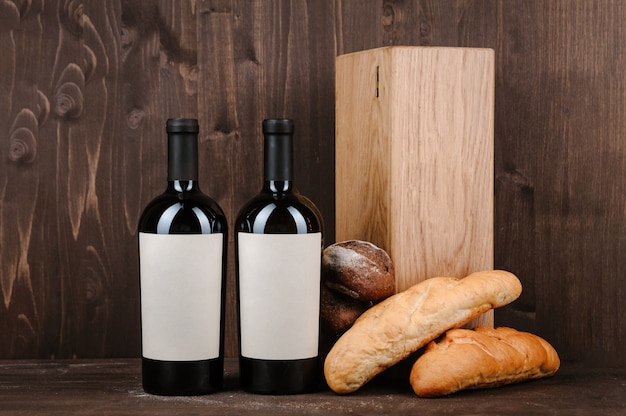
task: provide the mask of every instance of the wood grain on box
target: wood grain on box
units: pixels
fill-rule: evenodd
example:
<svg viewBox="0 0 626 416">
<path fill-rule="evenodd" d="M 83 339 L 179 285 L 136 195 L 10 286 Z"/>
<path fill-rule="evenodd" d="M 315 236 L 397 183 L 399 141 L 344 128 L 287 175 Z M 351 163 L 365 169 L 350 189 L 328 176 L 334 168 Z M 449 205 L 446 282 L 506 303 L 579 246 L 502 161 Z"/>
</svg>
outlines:
<svg viewBox="0 0 626 416">
<path fill-rule="evenodd" d="M 396 267 L 396 291 L 401 291 L 427 278 L 438 276 L 464 277 L 472 272 L 493 268 L 494 158 L 494 53 L 491 49 L 424 47 L 387 47 L 339 56 L 336 61 L 336 240 L 359 239 L 370 241 L 388 251 Z M 490 311 L 476 323 L 493 325 L 493 315 Z"/>
</svg>

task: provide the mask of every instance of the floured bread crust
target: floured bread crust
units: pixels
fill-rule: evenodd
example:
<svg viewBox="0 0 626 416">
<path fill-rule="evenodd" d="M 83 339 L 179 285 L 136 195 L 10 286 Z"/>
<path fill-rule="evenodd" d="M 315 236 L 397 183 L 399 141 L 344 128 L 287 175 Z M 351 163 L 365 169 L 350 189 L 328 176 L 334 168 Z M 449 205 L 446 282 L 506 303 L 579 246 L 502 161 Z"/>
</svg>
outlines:
<svg viewBox="0 0 626 416">
<path fill-rule="evenodd" d="M 395 286 L 395 277 L 393 263 L 386 251 L 369 242 L 357 240 L 349 240 L 336 243 L 328 247 L 323 251 L 322 266 L 322 278 L 325 285 L 333 291 L 361 301 L 372 301 L 377 302 L 394 294 Z"/>
<path fill-rule="evenodd" d="M 349 393 L 355 391 L 385 369 L 399 362 L 447 330 L 461 326 L 483 313 L 493 308 L 503 306 L 515 300 L 521 293 L 521 283 L 515 275 L 506 271 L 494 270 L 474 273 L 462 279 L 447 277 L 439 277 L 428 279 L 404 291 L 390 297 L 363 313 L 350 329 L 335 343 L 325 360 L 324 371 L 327 383 L 331 389 L 337 393 Z"/>
<path fill-rule="evenodd" d="M 483 327 L 474 330 L 464 329 L 450 329 L 441 339 L 430 342 L 426 350 L 415 363 L 410 374 L 410 380 L 413 390 L 418 396 L 427 397 L 447 395 L 464 389 L 493 387 L 528 380 L 551 376 L 559 369 L 560 362 L 557 352 L 548 342 L 536 335 L 505 327 L 495 329 Z"/>
</svg>

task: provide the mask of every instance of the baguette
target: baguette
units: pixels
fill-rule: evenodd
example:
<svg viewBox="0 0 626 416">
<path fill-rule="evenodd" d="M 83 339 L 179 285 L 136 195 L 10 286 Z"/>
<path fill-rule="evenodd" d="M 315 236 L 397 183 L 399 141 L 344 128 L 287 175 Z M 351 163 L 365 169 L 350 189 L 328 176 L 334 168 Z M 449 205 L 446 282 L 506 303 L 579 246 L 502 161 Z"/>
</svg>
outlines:
<svg viewBox="0 0 626 416">
<path fill-rule="evenodd" d="M 521 293 L 521 284 L 517 277 L 510 272 L 495 270 L 474 273 L 462 279 L 447 277 L 439 277 L 428 279 L 390 297 L 369 309 L 359 317 L 351 328 L 342 335 L 329 352 L 324 362 L 324 373 L 328 386 L 338 394 L 350 393 L 358 389 L 382 371 L 399 362 L 447 330 L 464 325 L 479 315 L 493 308 L 505 305 L 516 299 Z"/>
<path fill-rule="evenodd" d="M 474 330 L 464 329 L 451 329 L 439 340 L 430 342 L 426 350 L 413 365 L 410 377 L 411 386 L 418 396 L 427 397 L 447 395 L 463 389 L 494 387 L 517 382 L 551 376 L 558 370 L 560 363 L 558 355 L 552 346 L 541 337 L 525 332 L 519 332 L 512 328 L 502 327 L 496 329 L 483 327 Z"/>
</svg>

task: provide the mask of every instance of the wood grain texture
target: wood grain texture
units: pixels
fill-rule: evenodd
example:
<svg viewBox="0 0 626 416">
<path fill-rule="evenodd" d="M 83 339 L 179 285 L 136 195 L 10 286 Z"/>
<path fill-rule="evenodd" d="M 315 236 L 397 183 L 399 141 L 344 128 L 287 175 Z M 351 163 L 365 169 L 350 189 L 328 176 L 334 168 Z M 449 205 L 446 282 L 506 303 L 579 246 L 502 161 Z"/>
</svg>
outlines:
<svg viewBox="0 0 626 416">
<path fill-rule="evenodd" d="M 5 335 L 0 342 L 4 356 L 67 356 L 89 354 L 99 354 L 116 349 L 107 347 L 112 333 L 124 336 L 124 329 L 111 326 L 114 311 L 108 306 L 124 298 L 123 283 L 114 284 L 115 275 L 125 275 L 124 261 L 117 262 L 114 246 L 124 241 L 116 230 L 106 226 L 115 211 L 114 200 L 100 190 L 113 186 L 109 158 L 105 153 L 105 124 L 113 112 L 108 100 L 116 102 L 116 90 L 115 53 L 115 8 L 107 3 L 93 4 L 91 8 L 73 0 L 54 3 L 28 2 L 22 4 L 19 23 L 3 39 L 13 52 L 14 59 L 2 81 L 10 90 L 6 107 L 2 109 L 2 130 L 16 129 L 23 139 L 30 136 L 31 142 L 12 144 L 0 175 L 2 194 L 1 255 L 3 308 L 0 312 L 1 329 Z M 13 73 L 13 79 L 5 79 L 7 73 Z"/>
<path fill-rule="evenodd" d="M 411 54 L 409 49 L 401 48 L 399 59 L 404 59 L 408 67 L 418 68 L 419 77 L 398 70 L 393 81 L 399 93 L 393 105 L 395 116 L 393 136 L 406 138 L 393 144 L 391 165 L 400 170 L 394 172 L 395 183 L 392 189 L 395 195 L 401 195 L 392 233 L 399 237 L 394 242 L 394 250 L 400 258 L 407 260 L 404 287 L 429 276 L 450 276 L 463 277 L 477 271 L 493 269 L 493 211 L 493 167 L 494 163 L 493 142 L 494 58 L 492 50 L 471 48 L 427 48 L 438 53 Z M 494 326 L 494 311 L 489 311 L 473 321 L 470 326 Z M 417 118 L 403 112 L 408 108 L 421 109 Z M 409 93 L 408 85 L 412 85 L 418 94 Z M 407 259 L 423 259 L 416 262 Z"/>
<path fill-rule="evenodd" d="M 605 1 L 593 4 L 581 1 L 542 4 L 531 2 L 501 8 L 500 54 L 510 59 L 501 61 L 497 113 L 499 137 L 496 148 L 496 184 L 497 216 L 496 259 L 504 267 L 519 269 L 529 293 L 522 295 L 520 307 L 513 310 L 511 318 L 521 327 L 525 326 L 547 336 L 566 356 L 589 362 L 625 365 L 626 316 L 620 312 L 626 284 L 624 254 L 625 216 L 624 171 L 626 167 L 625 131 L 626 84 L 621 74 L 624 63 L 624 27 L 616 21 L 626 15 L 626 5 L 618 1 Z M 534 29 L 528 32 L 529 22 Z"/>
<path fill-rule="evenodd" d="M 442 276 L 463 277 L 473 272 L 493 269 L 493 136 L 494 58 L 492 50 L 471 48 L 386 47 L 337 57 L 336 106 L 336 237 L 339 241 L 353 239 L 370 241 L 388 251 L 394 262 L 397 291 L 402 291 L 430 277 Z M 493 312 L 489 311 L 473 324 L 493 326 Z"/>
<path fill-rule="evenodd" d="M 333 84 L 333 2 L 306 3 L 229 1 L 151 1 L 95 2 L 69 1 L 33 2 L 21 9 L 11 0 L 2 0 L 1 46 L 8 51 L 8 58 L 0 63 L 2 89 L 0 127 L 10 138 L 8 158 L 0 171 L 1 290 L 0 329 L 0 355 L 4 357 L 70 357 L 135 356 L 139 354 L 139 304 L 136 224 L 144 206 L 165 187 L 166 153 L 164 126 L 167 117 L 197 117 L 201 124 L 200 149 L 200 187 L 219 202 L 233 225 L 239 207 L 261 189 L 262 153 L 261 120 L 266 117 L 293 117 L 296 124 L 296 178 L 298 188 L 316 202 L 326 218 L 332 218 L 334 186 L 332 178 L 334 108 L 326 103 Z M 229 259 L 226 355 L 237 355 L 234 265 L 232 254 Z M 334 221 L 327 221 L 326 232 L 332 242 Z"/>
<path fill-rule="evenodd" d="M 320 206 L 326 225 L 326 244 L 334 241 L 334 56 L 390 45 L 487 47 L 496 51 L 495 162 L 495 266 L 516 273 L 525 287 L 520 300 L 498 312 L 495 322 L 538 333 L 552 343 L 563 358 L 602 365 L 626 366 L 626 315 L 620 312 L 626 286 L 625 230 L 626 117 L 626 87 L 622 71 L 626 64 L 624 17 L 626 5 L 618 0 L 520 1 L 484 0 L 322 0 L 318 1 L 258 0 L 132 0 L 97 2 L 70 0 L 0 0 L 0 152 L 0 357 L 73 357 L 136 356 L 139 352 L 139 326 L 136 223 L 143 206 L 164 188 L 165 168 L 164 122 L 169 115 L 197 117 L 201 120 L 201 187 L 223 206 L 232 224 L 240 205 L 258 190 L 261 167 L 260 121 L 267 116 L 291 116 L 295 119 L 298 144 L 296 179 L 299 188 Z M 233 264 L 231 260 L 228 279 L 227 353 L 236 355 Z"/>
<path fill-rule="evenodd" d="M 232 415 L 243 416 L 318 415 L 322 414 L 345 415 L 378 415 L 382 413 L 403 416 L 422 414 L 455 415 L 466 413 L 470 409 L 479 414 L 503 414 L 515 416 L 527 416 L 530 409 L 540 409 L 550 415 L 592 414 L 615 415 L 623 414 L 626 406 L 622 397 L 626 374 L 626 369 L 590 369 L 564 365 L 554 377 L 495 389 L 478 390 L 434 400 L 417 397 L 410 389 L 407 375 L 401 383 L 393 384 L 384 379 L 374 380 L 354 394 L 340 396 L 325 388 L 313 394 L 282 396 L 250 394 L 239 389 L 237 360 L 226 358 L 225 363 L 224 391 L 204 396 L 186 397 L 155 396 L 144 393 L 141 387 L 141 362 L 137 359 L 26 361 L 20 360 L 0 361 L 0 395 L 2 399 L 2 412 L 7 414 L 65 416 L 80 410 L 89 413 L 130 416 L 163 414 L 172 415 Z"/>
</svg>

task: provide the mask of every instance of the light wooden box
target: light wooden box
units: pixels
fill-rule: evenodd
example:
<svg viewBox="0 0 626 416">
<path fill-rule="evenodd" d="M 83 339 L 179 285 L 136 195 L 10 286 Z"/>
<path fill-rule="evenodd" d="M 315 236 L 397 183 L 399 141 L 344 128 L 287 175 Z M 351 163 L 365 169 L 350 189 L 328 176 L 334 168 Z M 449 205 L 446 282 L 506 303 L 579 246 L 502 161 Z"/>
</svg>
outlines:
<svg viewBox="0 0 626 416">
<path fill-rule="evenodd" d="M 369 241 L 387 250 L 395 264 L 397 292 L 430 277 L 441 276 L 464 277 L 472 272 L 493 269 L 494 155 L 494 51 L 490 49 L 467 48 L 391 46 L 336 57 L 336 241 L 359 239 Z M 493 312 L 488 312 L 470 325 L 493 325 Z"/>
</svg>

